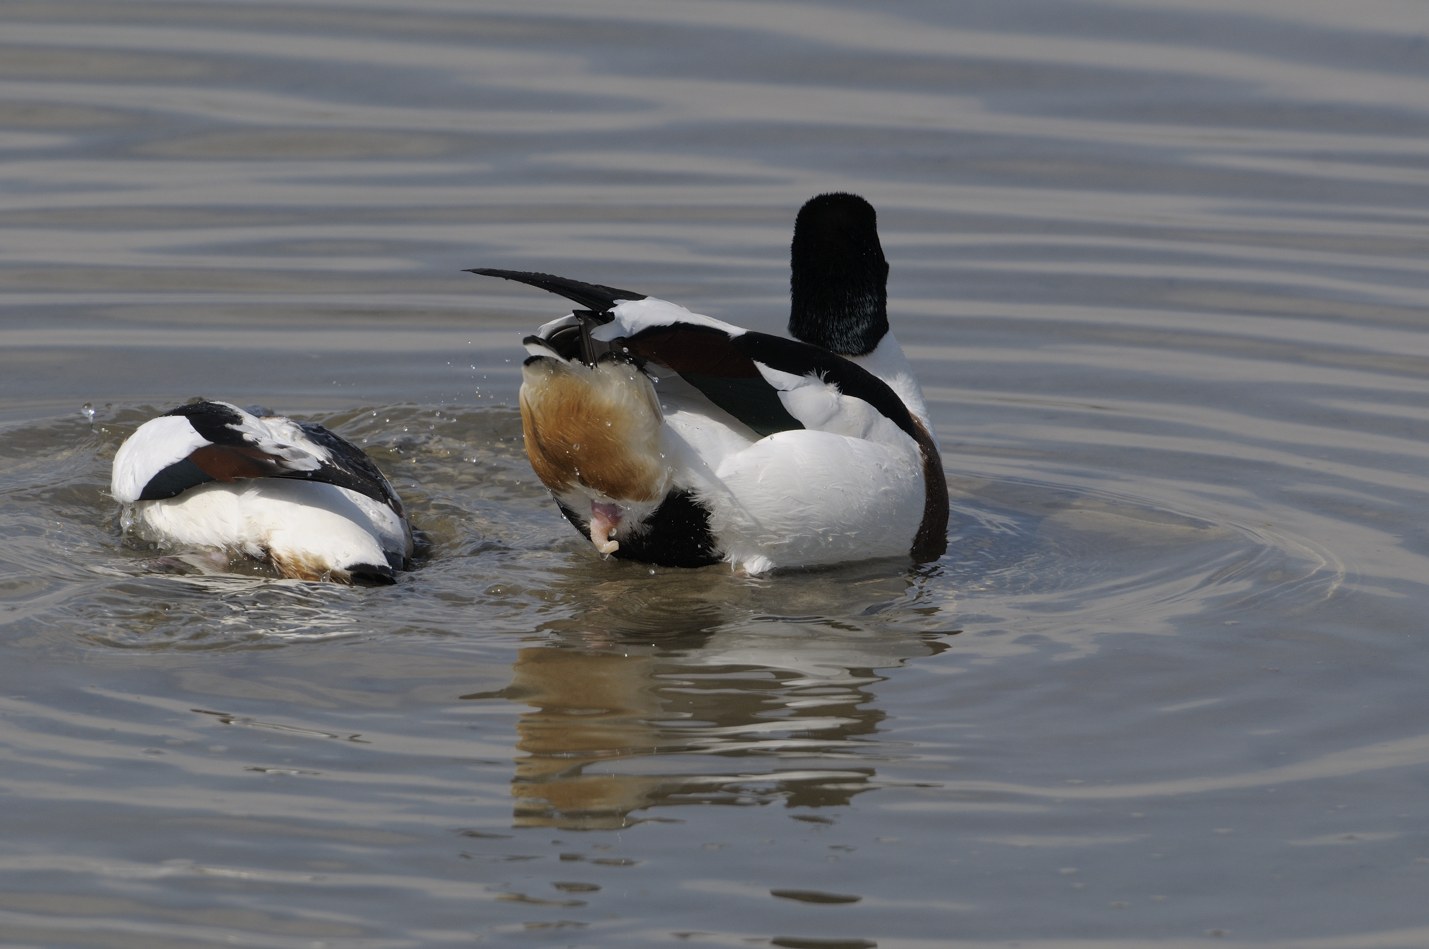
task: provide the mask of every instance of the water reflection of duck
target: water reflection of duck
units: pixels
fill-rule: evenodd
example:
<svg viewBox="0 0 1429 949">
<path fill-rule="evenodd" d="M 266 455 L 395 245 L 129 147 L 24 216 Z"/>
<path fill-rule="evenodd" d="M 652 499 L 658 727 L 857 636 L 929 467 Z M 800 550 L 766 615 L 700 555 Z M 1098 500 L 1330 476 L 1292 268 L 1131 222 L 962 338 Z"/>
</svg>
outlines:
<svg viewBox="0 0 1429 949">
<path fill-rule="evenodd" d="M 940 652 L 946 645 L 934 637 L 872 637 L 832 646 L 824 636 L 815 644 L 807 627 L 768 625 L 760 642 L 752 638 L 701 646 L 625 644 L 587 647 L 568 642 L 519 650 L 511 683 L 500 696 L 526 706 L 517 724 L 517 757 L 512 784 L 516 825 L 593 829 L 627 826 L 640 811 L 690 804 L 744 804 L 780 801 L 791 807 L 842 806 L 860 792 L 878 786 L 878 761 L 863 741 L 885 717 L 871 688 L 883 678 L 875 669 Z M 804 668 L 799 663 L 801 651 L 811 647 L 816 658 Z M 766 650 L 772 640 L 783 646 Z"/>
<path fill-rule="evenodd" d="M 124 529 L 169 547 L 212 549 L 268 561 L 286 578 L 375 584 L 390 583 L 412 555 L 412 535 L 397 494 L 371 459 L 356 446 L 319 425 L 268 414 L 258 415 L 224 402 L 201 401 L 183 405 L 141 425 L 120 447 L 114 459 L 111 483 L 112 495 L 124 505 Z"/>
<path fill-rule="evenodd" d="M 930 562 L 945 552 L 948 504 L 944 474 L 921 391 L 886 319 L 886 273 L 873 207 L 857 195 L 829 194 L 812 198 L 798 214 L 792 246 L 792 340 L 740 328 L 643 294 L 536 273 L 478 268 L 474 273 L 511 279 L 559 294 L 584 307 L 529 336 L 520 399 L 528 457 L 568 518 L 602 553 L 665 566 L 696 566 L 726 561 L 748 573 L 897 556 Z"/>
<path fill-rule="evenodd" d="M 570 598 L 565 614 L 541 624 L 549 642 L 519 649 L 506 688 L 463 696 L 472 702 L 500 699 L 519 706 L 512 792 L 516 825 L 592 829 L 669 818 L 668 808 L 686 805 L 781 803 L 790 807 L 842 806 L 860 792 L 880 786 L 881 745 L 866 740 L 886 718 L 877 690 L 886 669 L 945 651 L 956 630 L 948 627 L 950 616 L 929 600 L 935 589 L 919 571 L 893 576 L 879 566 L 834 568 L 784 585 L 744 579 L 722 572 L 679 572 L 654 583 L 641 570 L 620 571 L 601 582 L 590 564 L 572 563 L 569 576 L 551 589 L 558 602 Z M 861 605 L 843 619 L 830 623 L 822 612 L 839 603 Z"/>
</svg>

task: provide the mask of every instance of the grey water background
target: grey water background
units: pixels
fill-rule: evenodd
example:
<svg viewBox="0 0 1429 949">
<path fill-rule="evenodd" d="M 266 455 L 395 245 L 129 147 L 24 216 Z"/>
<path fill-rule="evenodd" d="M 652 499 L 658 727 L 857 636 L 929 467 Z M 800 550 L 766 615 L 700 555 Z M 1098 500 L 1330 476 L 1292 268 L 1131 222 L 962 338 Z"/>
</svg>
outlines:
<svg viewBox="0 0 1429 949">
<path fill-rule="evenodd" d="M 1429 945 L 1429 541 L 1424 524 L 1429 468 L 1429 8 L 1418 1 L 1201 0 L 832 3 L 306 0 L 279 3 L 13 0 L 0 9 L 0 942 L 7 946 L 415 946 L 1242 947 L 1405 949 Z M 522 334 L 560 311 L 553 298 L 459 272 L 477 265 L 539 269 L 646 291 L 763 330 L 783 325 L 790 224 L 803 199 L 831 188 L 858 191 L 879 207 L 895 326 L 929 393 L 955 507 L 949 554 L 922 571 L 887 562 L 761 579 L 602 562 L 560 520 L 524 462 L 515 400 Z M 124 543 L 106 487 L 113 450 L 144 419 L 194 395 L 257 403 L 325 422 L 367 447 L 402 491 L 426 540 L 421 567 L 384 591 L 154 571 L 151 551 Z"/>
</svg>

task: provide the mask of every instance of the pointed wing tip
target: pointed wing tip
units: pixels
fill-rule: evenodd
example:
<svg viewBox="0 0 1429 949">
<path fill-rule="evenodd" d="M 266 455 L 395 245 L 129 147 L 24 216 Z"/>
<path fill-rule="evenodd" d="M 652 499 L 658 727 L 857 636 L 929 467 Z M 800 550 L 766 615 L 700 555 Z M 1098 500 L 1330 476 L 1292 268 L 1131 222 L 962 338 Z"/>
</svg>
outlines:
<svg viewBox="0 0 1429 949">
<path fill-rule="evenodd" d="M 465 271 L 479 275 L 499 277 L 528 285 L 555 294 L 597 313 L 607 312 L 622 301 L 641 301 L 646 298 L 644 294 L 599 284 L 594 284 L 543 272 L 532 272 L 490 268 L 472 268 Z"/>
<path fill-rule="evenodd" d="M 463 272 L 484 276 L 496 277 L 538 286 L 540 281 L 559 281 L 566 279 L 547 273 L 515 270 L 500 268 L 481 268 L 466 268 Z"/>
</svg>

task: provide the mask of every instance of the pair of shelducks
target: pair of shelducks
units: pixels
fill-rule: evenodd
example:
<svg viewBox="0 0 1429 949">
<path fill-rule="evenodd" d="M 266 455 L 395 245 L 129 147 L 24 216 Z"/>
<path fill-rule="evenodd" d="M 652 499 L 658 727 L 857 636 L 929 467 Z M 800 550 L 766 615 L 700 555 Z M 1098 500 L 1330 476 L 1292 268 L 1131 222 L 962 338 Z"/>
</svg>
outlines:
<svg viewBox="0 0 1429 949">
<path fill-rule="evenodd" d="M 527 336 L 520 400 L 527 457 L 565 515 L 601 554 L 662 565 L 695 567 L 724 561 L 749 574 L 885 557 L 935 561 L 945 551 L 949 496 L 924 397 L 887 322 L 887 269 L 872 207 L 860 197 L 835 192 L 808 200 L 797 216 L 791 251 L 791 339 L 743 329 L 642 294 L 538 273 L 480 269 L 471 272 L 514 280 L 562 295 L 580 308 Z M 284 577 L 389 584 L 412 560 L 412 532 L 400 499 L 376 465 L 356 446 L 323 427 L 213 401 L 189 403 L 144 424 L 118 449 L 111 482 L 127 530 L 167 548 L 208 550 L 268 560 Z"/>
</svg>

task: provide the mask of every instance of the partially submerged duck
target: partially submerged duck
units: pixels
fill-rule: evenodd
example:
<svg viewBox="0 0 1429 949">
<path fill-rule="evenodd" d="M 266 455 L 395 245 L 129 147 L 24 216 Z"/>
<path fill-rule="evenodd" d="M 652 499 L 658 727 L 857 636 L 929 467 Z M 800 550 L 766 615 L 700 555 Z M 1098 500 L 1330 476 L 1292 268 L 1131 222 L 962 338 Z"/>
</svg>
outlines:
<svg viewBox="0 0 1429 949">
<path fill-rule="evenodd" d="M 660 565 L 699 566 L 724 561 L 747 573 L 900 556 L 927 563 L 944 554 L 949 510 L 945 477 L 923 396 L 907 359 L 889 329 L 886 308 L 887 272 L 872 206 L 854 194 L 825 194 L 809 200 L 797 216 L 792 247 L 790 339 L 741 328 L 640 293 L 539 273 L 491 269 L 470 271 L 525 283 L 570 299 L 581 308 L 527 336 L 520 401 L 528 460 L 567 518 L 602 554 Z"/>
<path fill-rule="evenodd" d="M 251 412 L 225 402 L 202 401 L 183 405 L 143 424 L 120 446 L 112 466 L 111 493 L 124 507 L 124 529 L 167 548 L 213 550 L 269 562 L 283 577 L 362 584 L 394 583 L 396 571 L 407 568 L 413 549 L 412 533 L 397 494 L 373 461 L 356 446 L 318 424 Z"/>
</svg>

